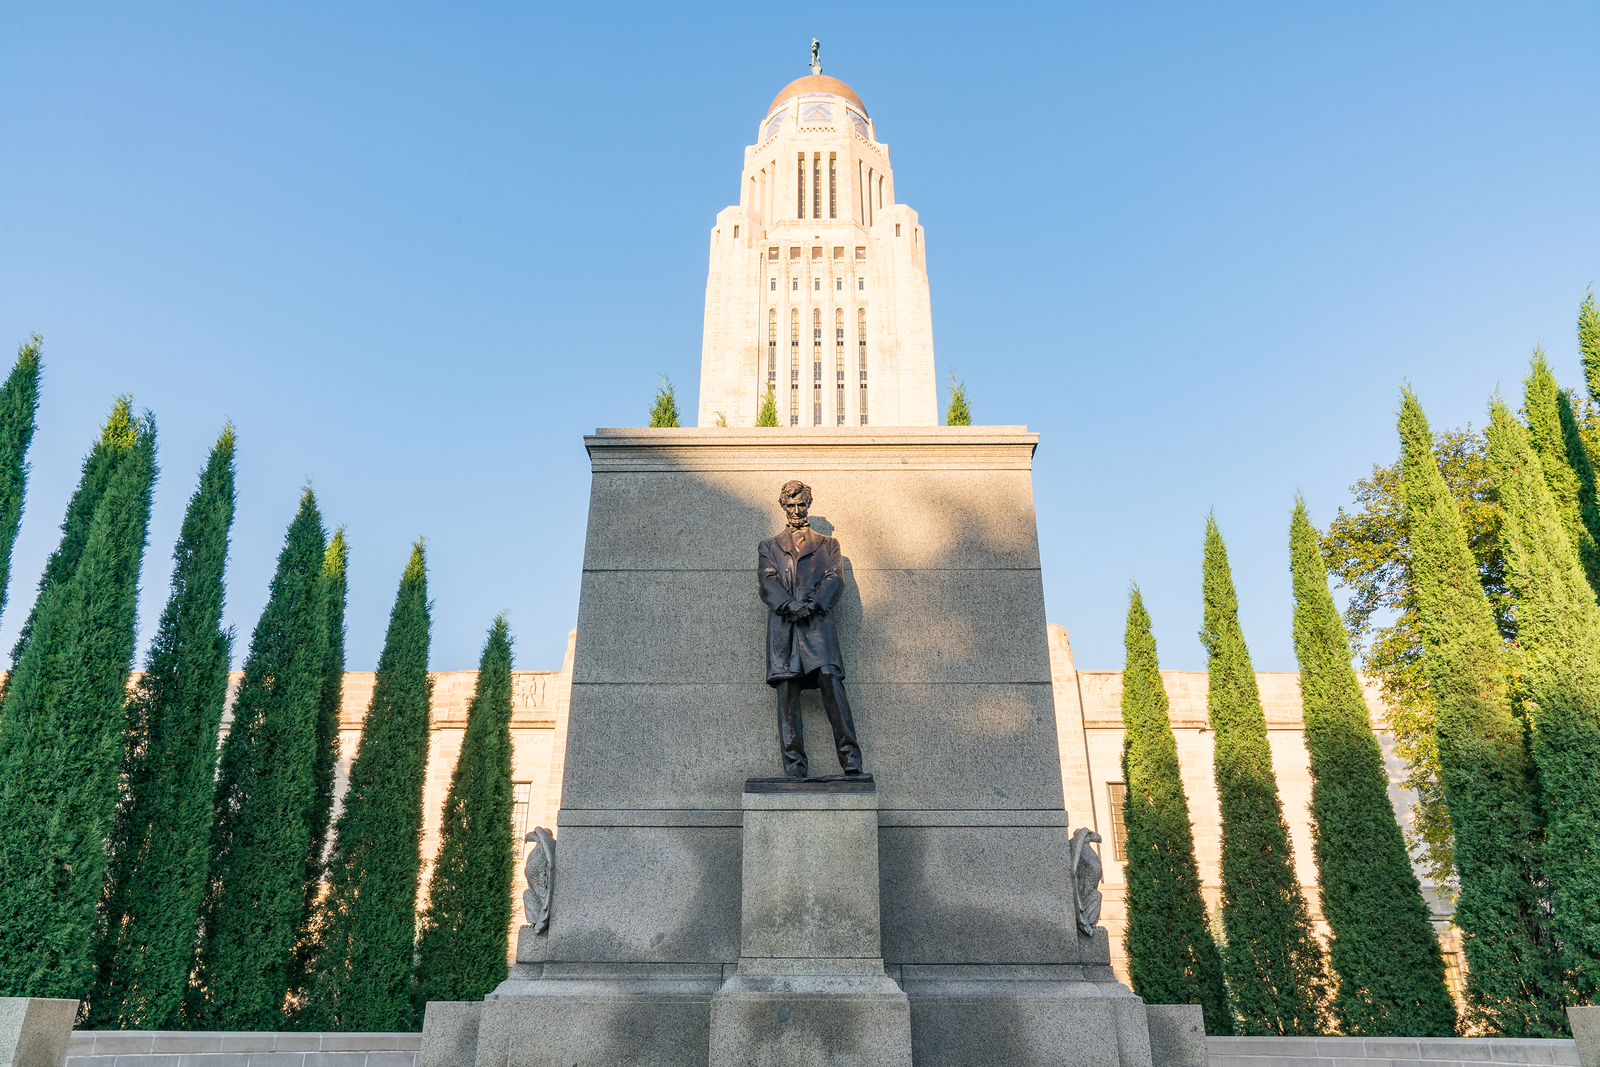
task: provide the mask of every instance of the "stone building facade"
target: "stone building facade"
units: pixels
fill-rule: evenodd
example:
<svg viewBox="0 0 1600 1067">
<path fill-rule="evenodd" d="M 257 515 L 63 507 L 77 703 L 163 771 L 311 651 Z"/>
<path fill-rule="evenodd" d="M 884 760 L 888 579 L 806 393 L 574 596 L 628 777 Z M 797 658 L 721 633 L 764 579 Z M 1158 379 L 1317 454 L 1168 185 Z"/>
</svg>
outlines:
<svg viewBox="0 0 1600 1067">
<path fill-rule="evenodd" d="M 698 415 L 699 426 L 753 427 L 769 386 L 775 394 L 780 426 L 938 425 L 925 233 L 914 210 L 896 202 L 889 152 L 859 96 L 841 80 L 818 74 L 797 79 L 778 93 L 759 124 L 755 143 L 745 149 L 739 204 L 722 209 L 711 232 Z"/>
<path fill-rule="evenodd" d="M 1121 820 L 1117 810 L 1122 782 L 1121 671 L 1076 669 L 1066 629 L 1048 625 L 1052 681 L 1066 809 L 1071 826 L 1092 826 L 1103 838 L 1101 850 L 1105 871 L 1102 922 L 1110 933 L 1112 965 L 1122 981 L 1128 980 L 1122 937 L 1125 919 Z M 558 671 L 514 671 L 513 776 L 517 800 L 513 831 L 518 842 L 537 825 L 557 831 L 575 636 L 570 633 L 564 666 Z M 1214 917 L 1220 897 L 1220 815 L 1212 772 L 1211 739 L 1206 709 L 1207 672 L 1163 671 L 1188 799 L 1204 895 Z M 1320 910 L 1308 812 L 1311 787 L 1297 672 L 1258 672 L 1274 766 L 1290 832 L 1297 873 L 1320 935 L 1328 934 Z M 460 749 L 476 671 L 436 672 L 425 795 L 422 850 L 424 892 L 438 848 L 443 806 Z M 339 790 L 355 755 L 374 676 L 371 672 L 350 672 L 345 675 Z M 1396 815 L 1404 822 L 1415 796 L 1398 784 L 1405 771 L 1386 735 L 1377 690 L 1369 687 L 1366 694 L 1386 757 Z M 1425 883 L 1445 951 L 1453 990 L 1460 992 L 1459 934 L 1449 926 L 1450 904 Z M 513 927 L 522 924 L 520 897 L 525 887 L 520 852 L 515 882 Z"/>
</svg>

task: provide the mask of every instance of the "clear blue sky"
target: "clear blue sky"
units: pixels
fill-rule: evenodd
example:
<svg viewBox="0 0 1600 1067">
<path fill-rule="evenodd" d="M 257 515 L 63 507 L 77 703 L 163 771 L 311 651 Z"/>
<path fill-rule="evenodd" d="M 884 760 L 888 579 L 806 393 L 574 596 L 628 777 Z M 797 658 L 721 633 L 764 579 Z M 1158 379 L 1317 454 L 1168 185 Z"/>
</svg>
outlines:
<svg viewBox="0 0 1600 1067">
<path fill-rule="evenodd" d="M 1026 424 L 1042 434 L 1034 472 L 1050 618 L 1069 628 L 1080 667 L 1120 668 L 1128 580 L 1142 584 L 1167 667 L 1197 668 L 1202 520 L 1213 507 L 1229 544 L 1256 666 L 1292 670 L 1286 515 L 1297 487 L 1324 524 L 1372 464 L 1392 459 L 1398 384 L 1411 380 L 1437 426 L 1479 423 L 1491 389 L 1518 396 L 1527 355 L 1542 340 L 1564 384 L 1578 383 L 1574 315 L 1587 284 L 1600 280 L 1600 4 L 912 5 L 81 4 L 10 2 L 0 9 L 0 341 L 44 333 L 47 362 L 31 484 L 0 647 L 12 644 L 92 435 L 119 392 L 157 414 L 163 467 L 143 585 L 141 654 L 166 596 L 172 544 L 206 451 L 227 418 L 239 426 L 241 481 L 227 604 L 240 660 L 301 487 L 309 481 L 352 543 L 349 666 L 371 670 L 410 541 L 428 536 L 436 669 L 473 668 L 490 617 L 509 608 L 523 668 L 556 668 L 576 612 L 588 483 L 583 432 L 643 422 L 659 374 L 670 374 L 687 413 L 695 408 L 709 226 L 736 194 L 743 150 L 776 89 L 804 72 L 811 36 L 822 38 L 825 69 L 859 91 L 893 153 L 898 194 L 927 224 L 937 361 L 967 381 L 977 422 Z"/>
</svg>

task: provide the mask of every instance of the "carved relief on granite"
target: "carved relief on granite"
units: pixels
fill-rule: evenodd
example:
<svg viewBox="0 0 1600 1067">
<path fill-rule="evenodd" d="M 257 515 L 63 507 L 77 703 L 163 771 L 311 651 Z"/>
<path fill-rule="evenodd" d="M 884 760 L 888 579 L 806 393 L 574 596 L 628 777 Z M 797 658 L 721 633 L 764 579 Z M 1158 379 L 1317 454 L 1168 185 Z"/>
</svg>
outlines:
<svg viewBox="0 0 1600 1067">
<path fill-rule="evenodd" d="M 1092 937 L 1097 929 L 1101 910 L 1102 896 L 1099 887 L 1103 873 L 1103 866 L 1097 851 L 1089 846 L 1102 840 L 1099 834 L 1087 828 L 1078 828 L 1071 837 L 1069 867 L 1074 883 L 1077 925 L 1082 935 Z"/>
<path fill-rule="evenodd" d="M 554 852 L 555 842 L 550 832 L 545 827 L 539 827 L 525 836 L 525 841 L 532 843 L 524 871 L 529 888 L 522 894 L 526 920 L 534 929 L 534 933 L 545 933 L 548 927 L 555 861 Z"/>
</svg>

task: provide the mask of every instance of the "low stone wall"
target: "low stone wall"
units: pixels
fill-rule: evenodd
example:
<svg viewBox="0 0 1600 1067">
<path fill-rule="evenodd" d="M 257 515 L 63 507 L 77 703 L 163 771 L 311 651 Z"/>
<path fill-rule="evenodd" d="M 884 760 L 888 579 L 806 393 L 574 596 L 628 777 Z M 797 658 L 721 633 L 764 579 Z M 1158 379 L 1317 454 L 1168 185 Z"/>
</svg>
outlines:
<svg viewBox="0 0 1600 1067">
<path fill-rule="evenodd" d="M 314 1033 L 158 1031 L 75 1031 L 71 1035 L 64 1067 L 416 1067 L 422 1037 L 421 1033 Z"/>
<path fill-rule="evenodd" d="M 1576 1041 L 1569 1039 L 1470 1038 L 1254 1037 L 1208 1037 L 1210 1067 L 1476 1067 L 1498 1065 L 1579 1067 L 1580 1061 Z"/>
</svg>

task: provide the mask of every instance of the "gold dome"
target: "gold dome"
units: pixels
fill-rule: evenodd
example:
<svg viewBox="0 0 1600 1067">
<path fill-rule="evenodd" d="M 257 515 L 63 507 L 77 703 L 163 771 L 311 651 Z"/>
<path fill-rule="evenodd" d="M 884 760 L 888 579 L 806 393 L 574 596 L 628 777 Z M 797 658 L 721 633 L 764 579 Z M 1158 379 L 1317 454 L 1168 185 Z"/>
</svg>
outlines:
<svg viewBox="0 0 1600 1067">
<path fill-rule="evenodd" d="M 786 86 L 777 94 L 769 108 L 768 114 L 781 103 L 795 96 L 808 93 L 827 93 L 843 97 L 853 103 L 867 117 L 866 107 L 852 88 L 840 80 L 826 75 L 807 75 L 792 82 Z"/>
</svg>

